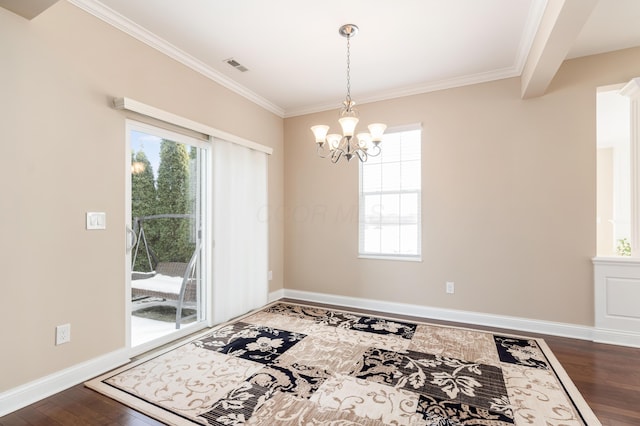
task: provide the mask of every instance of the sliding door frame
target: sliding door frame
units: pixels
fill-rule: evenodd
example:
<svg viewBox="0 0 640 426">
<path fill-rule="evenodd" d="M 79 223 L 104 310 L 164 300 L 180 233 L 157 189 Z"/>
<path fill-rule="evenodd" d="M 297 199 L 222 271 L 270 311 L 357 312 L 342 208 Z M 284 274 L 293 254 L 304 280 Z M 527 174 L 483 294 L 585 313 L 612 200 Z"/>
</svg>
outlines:
<svg viewBox="0 0 640 426">
<path fill-rule="evenodd" d="M 199 139 L 193 136 L 136 120 L 132 119 L 126 119 L 125 124 L 126 138 L 125 157 L 125 223 L 127 227 L 125 234 L 125 328 L 126 347 L 131 357 L 137 355 L 212 325 L 212 305 L 211 301 L 213 276 L 212 271 L 212 198 L 211 194 L 212 182 L 212 147 L 207 137 Z M 200 151 L 200 172 L 199 205 L 201 221 L 201 244 L 200 265 L 202 282 L 200 286 L 200 297 L 198 311 L 198 317 L 203 319 L 193 325 L 184 327 L 162 337 L 132 348 L 131 317 L 132 302 L 131 297 L 131 249 L 135 242 L 130 227 L 132 221 L 131 212 L 132 205 L 131 196 L 132 189 L 131 172 L 131 131 L 142 132 L 181 143 L 185 143 L 197 147 Z"/>
</svg>

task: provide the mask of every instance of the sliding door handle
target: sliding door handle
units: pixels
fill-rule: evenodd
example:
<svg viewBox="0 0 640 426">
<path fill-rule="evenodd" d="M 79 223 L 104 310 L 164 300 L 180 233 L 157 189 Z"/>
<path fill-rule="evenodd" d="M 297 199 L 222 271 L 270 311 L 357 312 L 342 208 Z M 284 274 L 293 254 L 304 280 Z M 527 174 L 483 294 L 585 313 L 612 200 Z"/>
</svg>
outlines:
<svg viewBox="0 0 640 426">
<path fill-rule="evenodd" d="M 126 249 L 126 253 L 130 253 L 133 248 L 137 243 L 137 237 L 135 233 L 131 227 L 127 225 L 126 226 L 127 242 Z"/>
</svg>

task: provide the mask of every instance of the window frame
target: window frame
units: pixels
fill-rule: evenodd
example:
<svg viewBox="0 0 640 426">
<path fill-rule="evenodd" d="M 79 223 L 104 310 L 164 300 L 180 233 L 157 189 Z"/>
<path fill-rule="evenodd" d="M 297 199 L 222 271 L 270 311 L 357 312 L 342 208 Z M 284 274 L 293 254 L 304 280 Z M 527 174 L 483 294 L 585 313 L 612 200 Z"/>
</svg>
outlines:
<svg viewBox="0 0 640 426">
<path fill-rule="evenodd" d="M 403 126 L 396 126 L 388 129 L 383 138 L 381 145 L 382 152 L 384 152 L 385 140 L 388 135 L 413 131 L 419 131 L 420 135 L 420 153 L 418 162 L 419 168 L 418 189 L 382 190 L 363 192 L 363 169 L 366 163 L 359 163 L 359 216 L 358 239 L 358 258 L 366 259 L 389 260 L 411 261 L 418 262 L 422 262 L 422 151 L 422 124 L 412 124 Z M 377 194 L 381 196 L 390 195 L 416 194 L 417 198 L 416 224 L 417 228 L 417 254 L 374 252 L 364 250 L 365 209 L 365 196 Z M 411 161 L 416 161 L 415 159 L 409 160 L 400 157 L 399 163 Z M 381 219 L 379 223 L 384 223 Z M 397 225 L 402 225 L 399 221 Z"/>
</svg>

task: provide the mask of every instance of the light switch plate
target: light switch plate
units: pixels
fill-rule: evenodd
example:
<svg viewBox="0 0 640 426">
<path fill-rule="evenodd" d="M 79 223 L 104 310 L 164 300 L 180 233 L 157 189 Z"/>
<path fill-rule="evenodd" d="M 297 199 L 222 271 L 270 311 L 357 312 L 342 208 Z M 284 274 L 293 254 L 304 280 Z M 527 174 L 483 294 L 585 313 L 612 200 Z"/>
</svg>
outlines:
<svg viewBox="0 0 640 426">
<path fill-rule="evenodd" d="M 454 283 L 449 281 L 447 282 L 446 283 L 446 293 L 449 294 L 453 294 L 455 290 Z"/>
<path fill-rule="evenodd" d="M 106 229 L 106 212 L 86 212 L 86 230 L 97 230 Z"/>
</svg>

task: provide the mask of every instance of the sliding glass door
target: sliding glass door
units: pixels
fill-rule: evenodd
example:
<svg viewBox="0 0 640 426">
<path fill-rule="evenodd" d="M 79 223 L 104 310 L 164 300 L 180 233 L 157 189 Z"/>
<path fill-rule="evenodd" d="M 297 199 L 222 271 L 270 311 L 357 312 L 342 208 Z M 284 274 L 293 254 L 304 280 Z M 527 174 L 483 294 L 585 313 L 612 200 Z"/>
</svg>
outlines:
<svg viewBox="0 0 640 426">
<path fill-rule="evenodd" d="M 207 207 L 206 194 L 209 144 L 192 137 L 129 120 L 127 124 L 130 169 L 128 222 L 129 244 L 127 252 L 128 278 L 128 316 L 131 347 L 150 346 L 163 343 L 205 324 L 207 310 L 205 305 L 206 279 L 208 275 L 205 248 Z"/>
</svg>

